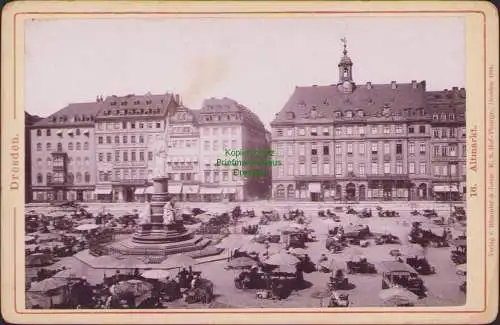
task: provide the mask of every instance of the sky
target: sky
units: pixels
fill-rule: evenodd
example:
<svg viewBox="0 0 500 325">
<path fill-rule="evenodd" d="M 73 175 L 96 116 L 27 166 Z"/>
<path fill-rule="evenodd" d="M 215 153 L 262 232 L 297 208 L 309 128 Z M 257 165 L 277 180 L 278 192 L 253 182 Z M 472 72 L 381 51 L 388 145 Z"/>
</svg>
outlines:
<svg viewBox="0 0 500 325">
<path fill-rule="evenodd" d="M 97 94 L 102 96 L 172 92 L 179 93 L 185 106 L 195 109 L 201 108 L 203 99 L 213 97 L 230 97 L 257 113 L 267 128 L 274 117 L 283 107 L 297 86 L 336 84 L 338 80 L 338 63 L 342 55 L 343 46 L 340 39 L 346 36 L 349 55 L 353 62 L 353 78 L 356 83 L 389 83 L 394 80 L 403 83 L 426 80 L 428 90 L 439 90 L 465 86 L 465 20 L 459 17 L 425 18 L 374 17 L 240 18 L 203 18 L 147 18 L 34 20 L 26 22 L 25 53 L 25 111 L 45 117 L 71 103 L 95 101 Z"/>
</svg>

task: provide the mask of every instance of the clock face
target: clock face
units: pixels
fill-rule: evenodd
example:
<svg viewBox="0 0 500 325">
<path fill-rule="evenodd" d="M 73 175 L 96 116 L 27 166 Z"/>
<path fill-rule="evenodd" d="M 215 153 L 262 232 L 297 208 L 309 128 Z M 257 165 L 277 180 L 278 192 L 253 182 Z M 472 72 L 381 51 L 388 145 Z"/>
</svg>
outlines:
<svg viewBox="0 0 500 325">
<path fill-rule="evenodd" d="M 344 81 L 342 85 L 343 85 L 344 88 L 350 88 L 351 85 L 349 81 Z"/>
</svg>

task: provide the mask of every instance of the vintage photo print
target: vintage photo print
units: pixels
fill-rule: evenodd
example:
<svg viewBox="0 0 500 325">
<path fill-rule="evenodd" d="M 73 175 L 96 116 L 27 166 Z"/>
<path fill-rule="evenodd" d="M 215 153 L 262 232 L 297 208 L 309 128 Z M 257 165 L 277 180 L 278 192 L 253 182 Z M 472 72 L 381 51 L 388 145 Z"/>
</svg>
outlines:
<svg viewBox="0 0 500 325">
<path fill-rule="evenodd" d="M 3 8 L 2 22 L 2 315 L 8 323 L 87 323 L 246 323 L 250 324 L 411 323 L 486 324 L 497 316 L 498 296 L 498 13 L 487 2 L 388 2 L 384 3 L 300 2 L 27 2 L 12 2 Z"/>
</svg>

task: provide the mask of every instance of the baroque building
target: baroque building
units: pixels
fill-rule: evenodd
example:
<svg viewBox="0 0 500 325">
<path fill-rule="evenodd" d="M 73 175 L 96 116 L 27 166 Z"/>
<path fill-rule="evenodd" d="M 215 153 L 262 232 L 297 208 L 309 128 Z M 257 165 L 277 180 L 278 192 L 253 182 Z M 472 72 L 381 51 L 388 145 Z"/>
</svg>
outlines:
<svg viewBox="0 0 500 325">
<path fill-rule="evenodd" d="M 431 144 L 433 136 L 433 111 L 428 108 L 427 101 L 429 97 L 425 81 L 404 83 L 374 84 L 370 82 L 358 85 L 353 78 L 353 63 L 348 54 L 344 39 L 344 50 L 338 66 L 338 80 L 335 85 L 298 87 L 272 122 L 272 145 L 284 164 L 273 173 L 272 185 L 273 197 L 277 199 L 322 201 L 327 200 L 424 200 L 433 198 L 433 177 L 431 171 Z"/>
<path fill-rule="evenodd" d="M 89 201 L 94 199 L 94 189 L 96 182 L 96 166 L 94 156 L 95 149 L 94 126 L 95 118 L 101 106 L 97 103 L 82 103 L 70 104 L 52 115 L 37 122 L 30 126 L 31 152 L 31 166 L 26 166 L 26 169 L 31 168 L 31 195 L 34 201 L 56 201 L 70 200 Z"/>
<path fill-rule="evenodd" d="M 32 168 L 30 167 L 32 163 L 31 154 L 31 134 L 30 130 L 32 125 L 43 119 L 43 118 L 36 115 L 32 115 L 26 112 L 25 113 L 25 202 L 28 203 L 33 201 L 31 186 L 32 186 Z"/>
</svg>

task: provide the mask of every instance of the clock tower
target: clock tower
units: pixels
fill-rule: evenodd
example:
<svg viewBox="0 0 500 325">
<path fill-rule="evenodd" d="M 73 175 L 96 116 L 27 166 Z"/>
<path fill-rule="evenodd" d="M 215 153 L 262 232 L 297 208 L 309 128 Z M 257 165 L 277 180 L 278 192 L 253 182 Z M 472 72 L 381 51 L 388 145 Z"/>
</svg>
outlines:
<svg viewBox="0 0 500 325">
<path fill-rule="evenodd" d="M 339 74 L 338 89 L 344 92 L 352 92 L 354 86 L 354 82 L 352 76 L 352 68 L 353 64 L 350 58 L 347 54 L 347 41 L 345 37 L 341 39 L 341 40 L 344 45 L 343 56 L 338 64 Z"/>
</svg>

